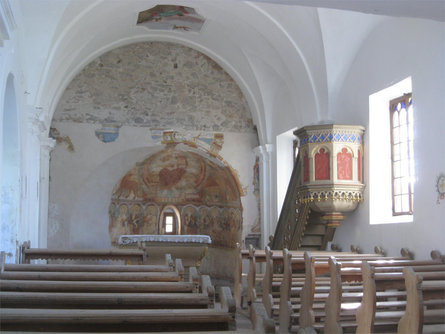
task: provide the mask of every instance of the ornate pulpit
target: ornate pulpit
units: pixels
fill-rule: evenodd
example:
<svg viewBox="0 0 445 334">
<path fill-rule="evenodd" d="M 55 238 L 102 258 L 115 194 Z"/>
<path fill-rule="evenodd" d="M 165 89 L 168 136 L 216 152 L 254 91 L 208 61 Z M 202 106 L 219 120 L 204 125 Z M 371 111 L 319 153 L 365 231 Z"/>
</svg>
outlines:
<svg viewBox="0 0 445 334">
<path fill-rule="evenodd" d="M 353 211 L 363 199 L 363 138 L 364 128 L 360 126 L 327 124 L 329 125 L 320 125 L 306 126 L 293 132 L 299 139 L 299 158 L 300 169 L 299 182 L 296 188 L 296 204 L 308 204 L 310 209 L 322 214 L 321 218 L 327 223 L 327 239 L 331 241 L 335 230 L 345 218 L 344 213 Z"/>
</svg>

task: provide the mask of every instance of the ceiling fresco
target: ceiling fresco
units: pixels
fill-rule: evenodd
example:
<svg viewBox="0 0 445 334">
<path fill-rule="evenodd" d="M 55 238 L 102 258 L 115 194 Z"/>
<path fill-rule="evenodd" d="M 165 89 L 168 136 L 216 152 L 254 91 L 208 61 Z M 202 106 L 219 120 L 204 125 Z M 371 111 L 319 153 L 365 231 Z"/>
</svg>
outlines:
<svg viewBox="0 0 445 334">
<path fill-rule="evenodd" d="M 137 24 L 144 26 L 150 29 L 160 30 L 193 31 L 200 31 L 201 28 L 205 20 L 202 16 L 198 14 L 194 8 L 184 6 L 172 5 L 156 5 L 156 6 L 147 10 L 140 12 L 138 16 Z"/>
</svg>

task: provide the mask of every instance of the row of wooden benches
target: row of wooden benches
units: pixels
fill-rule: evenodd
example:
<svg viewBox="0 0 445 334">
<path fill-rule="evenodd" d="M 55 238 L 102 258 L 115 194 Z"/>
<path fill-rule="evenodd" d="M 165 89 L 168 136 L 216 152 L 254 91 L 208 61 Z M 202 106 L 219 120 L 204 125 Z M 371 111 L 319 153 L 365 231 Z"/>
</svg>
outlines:
<svg viewBox="0 0 445 334">
<path fill-rule="evenodd" d="M 368 333 L 381 330 L 392 332 L 407 333 L 414 333 L 432 331 L 445 332 L 445 268 L 443 256 L 436 252 L 432 252 L 432 259 L 423 261 L 412 260 L 409 252 L 402 250 L 402 257 L 386 257 L 381 254 L 358 254 L 350 252 L 319 252 L 307 253 L 295 251 L 270 251 L 267 247 L 265 251 L 240 251 L 240 264 L 243 258 L 250 260 L 246 287 L 241 287 L 241 269 L 239 265 L 235 278 L 235 297 L 239 306 L 244 298 L 247 302 L 253 326 L 263 326 L 265 331 L 274 332 L 276 325 L 281 333 L 297 330 L 301 333 L 312 333 L 316 332 L 335 333 L 349 332 Z M 256 262 L 266 262 L 264 275 L 256 275 Z M 278 266 L 282 269 L 279 273 L 273 271 Z M 426 326 L 426 324 L 442 324 L 438 326 Z M 257 299 L 257 292 L 262 297 Z"/>
<path fill-rule="evenodd" d="M 221 287 L 217 294 L 208 275 L 199 275 L 195 267 L 189 267 L 189 279 L 184 281 L 184 269 L 180 258 L 173 261 L 168 254 L 164 265 L 66 264 L 5 264 L 3 253 L 0 276 L 0 330 L 5 331 L 105 331 L 121 332 L 134 331 L 160 331 L 231 330 L 235 329 L 235 303 L 229 287 Z"/>
<path fill-rule="evenodd" d="M 35 260 L 44 260 L 49 261 L 53 260 L 96 261 L 102 260 L 115 261 L 119 260 L 126 263 L 139 264 L 144 264 L 147 260 L 145 251 L 141 249 L 118 249 L 114 248 L 110 249 L 59 249 L 37 248 L 31 248 L 30 241 L 25 241 L 20 245 L 19 258 L 19 263 L 28 264 Z"/>
</svg>

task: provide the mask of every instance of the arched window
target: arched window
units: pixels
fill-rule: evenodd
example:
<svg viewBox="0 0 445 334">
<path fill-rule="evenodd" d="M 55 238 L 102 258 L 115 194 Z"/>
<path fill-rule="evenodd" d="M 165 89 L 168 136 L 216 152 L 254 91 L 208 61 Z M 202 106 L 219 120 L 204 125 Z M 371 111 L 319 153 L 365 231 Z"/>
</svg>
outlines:
<svg viewBox="0 0 445 334">
<path fill-rule="evenodd" d="M 159 227 L 159 234 L 174 235 L 181 234 L 181 230 L 180 217 L 178 209 L 175 206 L 169 205 L 164 208 L 160 216 Z"/>
</svg>

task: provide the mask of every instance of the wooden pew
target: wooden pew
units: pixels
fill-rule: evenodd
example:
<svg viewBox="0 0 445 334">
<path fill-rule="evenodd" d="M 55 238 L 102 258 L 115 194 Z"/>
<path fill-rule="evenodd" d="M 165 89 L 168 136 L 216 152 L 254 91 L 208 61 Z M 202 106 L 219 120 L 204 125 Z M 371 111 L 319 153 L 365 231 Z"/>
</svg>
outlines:
<svg viewBox="0 0 445 334">
<path fill-rule="evenodd" d="M 1 308 L 8 308 L 92 308 L 96 309 L 105 308 L 207 308 L 214 308 L 215 300 L 215 292 L 208 275 L 197 275 L 194 267 L 190 276 L 189 282 L 193 283 L 193 287 L 187 291 L 175 292 L 165 292 L 159 291 L 148 293 L 122 292 L 110 292 L 106 291 L 94 292 L 48 292 L 44 288 L 39 291 L 30 292 L 24 291 L 0 291 Z M 199 281 L 197 286 L 195 281 Z"/>
<path fill-rule="evenodd" d="M 109 310 L 54 309 L 2 309 L 2 315 L 1 330 L 62 331 L 102 331 L 125 332 L 138 330 L 149 331 L 199 331 L 204 329 L 209 331 L 224 330 L 233 330 L 233 317 L 230 313 L 215 309 L 163 309 Z"/>
<path fill-rule="evenodd" d="M 2 254 L 2 267 L 1 271 L 21 271 L 58 272 L 166 272 L 173 271 L 175 266 L 170 254 L 165 254 L 165 264 L 161 265 L 152 265 L 148 264 L 138 265 L 103 264 L 98 265 L 96 264 L 20 264 L 4 264 L 4 254 Z"/>
<path fill-rule="evenodd" d="M 256 287 L 261 281 L 261 292 L 260 296 L 264 306 L 266 317 L 270 318 L 274 317 L 279 309 L 279 305 L 280 299 L 278 297 L 280 293 L 277 291 L 281 284 L 283 274 L 274 273 L 273 268 L 278 265 L 282 266 L 283 260 L 283 251 L 271 251 L 267 248 L 263 251 L 250 248 L 248 257 L 246 250 L 242 250 L 238 247 L 240 253 L 235 272 L 235 295 L 240 306 L 243 296 L 243 292 L 246 297 L 249 307 L 249 313 L 253 324 L 256 318 L 252 306 L 257 299 L 258 295 Z M 335 255 L 351 261 L 356 260 L 359 264 L 361 259 L 365 258 L 371 260 L 381 259 L 384 254 L 359 254 L 352 252 L 334 252 L 319 251 L 313 252 L 318 260 L 325 260 L 325 264 L 316 268 L 317 274 L 328 273 L 328 269 L 327 260 L 330 256 Z M 297 289 L 301 290 L 304 282 L 303 275 L 305 268 L 304 251 L 287 251 L 292 257 L 292 270 L 294 279 L 291 284 L 299 286 L 291 289 Z M 249 259 L 249 270 L 247 276 L 247 287 L 243 289 L 241 284 L 242 280 L 242 263 L 243 259 Z M 256 262 L 265 263 L 265 273 L 261 275 L 256 274 Z M 407 257 L 402 255 L 403 256 L 391 259 L 406 259 Z M 326 289 L 326 297 L 329 290 L 330 289 Z"/>
<path fill-rule="evenodd" d="M 102 300 L 107 306 L 99 309 L 83 309 L 78 307 L 65 309 L 45 308 L 11 308 L 2 306 L 1 313 L 2 320 L 0 325 L 1 331 L 8 330 L 81 331 L 189 331 L 206 330 L 210 331 L 223 330 L 235 330 L 235 302 L 228 287 L 221 287 L 219 294 L 221 302 L 213 307 L 201 308 L 205 305 L 200 302 L 203 296 L 187 304 L 186 299 L 187 294 L 182 294 L 167 302 L 160 302 L 161 296 L 157 292 L 158 300 L 152 306 L 158 305 L 163 308 L 147 308 L 147 301 L 142 301 L 142 308 L 127 308 L 125 304 L 121 304 L 118 309 L 110 309 L 107 300 Z M 214 291 L 212 287 L 203 285 L 202 294 Z M 79 298 L 74 303 L 79 304 Z M 81 303 L 87 302 L 87 299 L 80 302 Z M 31 299 L 30 303 L 37 299 Z"/>
<path fill-rule="evenodd" d="M 268 282 L 263 285 L 263 301 L 268 314 L 270 315 L 273 310 L 279 311 L 279 321 L 281 330 L 285 332 L 289 322 L 285 322 L 284 319 L 291 314 L 287 306 L 290 300 L 290 295 L 297 296 L 303 290 L 303 286 L 315 285 L 315 279 L 320 283 L 325 282 L 326 289 L 324 289 L 325 295 L 325 300 L 329 291 L 329 278 L 320 277 L 320 275 L 328 273 L 328 266 L 327 259 L 334 254 L 344 261 L 356 262 L 359 266 L 362 258 L 375 260 L 384 258 L 382 254 L 359 254 L 348 252 L 315 252 L 315 256 L 311 253 L 311 259 L 316 260 L 316 265 L 307 263 L 307 259 L 303 258 L 305 253 L 299 252 L 299 253 L 282 250 L 287 256 L 276 256 L 272 255 L 271 258 L 285 263 L 283 267 L 284 275 L 271 274 L 268 268 L 272 268 L 272 262 L 266 261 L 266 273 L 263 279 Z M 272 289 L 280 285 L 280 298 L 277 300 L 272 293 Z M 407 259 L 403 256 L 401 257 L 391 257 L 390 259 L 394 260 Z M 315 267 L 308 273 L 308 266 Z M 287 282 L 282 281 L 283 276 L 287 277 Z M 311 302 L 308 298 L 305 303 Z M 307 274 L 302 274 L 305 270 Z M 319 287 L 317 283 L 317 289 L 321 288 Z M 307 293 L 306 296 L 312 295 Z M 268 252 L 266 249 L 266 256 Z"/>
<path fill-rule="evenodd" d="M 73 281 L 59 280 L 55 281 L 35 280 L 7 280 L 4 275 L 0 282 L 1 314 L 1 330 L 90 331 L 162 331 L 235 330 L 235 315 L 236 307 L 229 288 L 223 286 L 219 292 L 220 303 L 215 303 L 215 291 L 208 276 L 197 274 L 196 268 L 191 267 L 188 282 L 178 281 L 173 282 L 119 281 L 112 278 L 108 281 Z M 80 274 L 97 274 L 103 275 L 114 274 L 120 277 L 124 274 L 136 275 L 141 274 L 145 275 L 150 272 L 127 272 L 88 272 Z M 154 272 L 162 281 L 164 274 L 176 274 L 183 269 L 180 260 L 176 259 L 176 272 Z M 45 272 L 41 274 L 71 274 L 75 279 L 79 272 Z M 12 274 L 23 274 L 28 272 L 16 271 Z M 12 273 L 4 270 L 2 274 Z M 36 274 L 35 270 L 27 273 Z"/>
<path fill-rule="evenodd" d="M 124 292 L 145 293 L 156 292 L 172 292 L 187 293 L 195 291 L 195 284 L 191 282 L 131 282 L 109 281 L 105 282 L 99 281 L 51 281 L 29 280 L 0 280 L 0 291 L 25 291 L 68 292 L 111 292 L 115 293 Z"/>
<path fill-rule="evenodd" d="M 424 281 L 422 276 L 417 273 L 409 266 L 404 269 L 404 275 L 407 294 L 406 308 L 405 313 L 400 320 L 398 324 L 398 334 L 409 333 L 445 333 L 445 279 L 433 281 Z M 436 301 L 436 308 L 429 308 L 426 301 Z"/>
<path fill-rule="evenodd" d="M 264 251 L 251 250 L 252 254 L 249 258 L 249 272 L 247 275 L 248 286 L 246 291 L 251 291 L 255 289 L 256 283 L 261 282 L 261 297 L 265 306 L 268 316 L 272 316 L 273 289 L 277 291 L 276 296 L 279 296 L 279 289 L 281 285 L 283 274 L 274 272 L 274 267 L 278 265 L 282 267 L 283 259 L 283 251 L 271 251 L 267 246 Z M 293 278 L 299 280 L 302 284 L 304 281 L 304 272 L 305 268 L 304 251 L 290 251 L 286 250 L 286 254 L 290 254 L 292 258 L 292 266 Z M 320 260 L 327 259 L 334 254 L 345 259 L 351 260 L 364 258 L 371 259 L 377 259 L 382 257 L 382 255 L 376 254 L 358 254 L 350 252 L 334 252 L 318 251 L 311 254 Z M 256 264 L 258 260 L 265 263 L 265 273 L 262 275 L 257 275 L 255 270 L 251 269 L 254 263 Z M 325 272 L 328 272 L 327 265 L 325 268 L 321 267 L 317 269 L 317 274 Z"/>
<path fill-rule="evenodd" d="M 409 260 L 390 261 L 385 259 L 378 261 L 363 261 L 361 269 L 356 267 L 356 263 L 342 262 L 342 259 L 331 258 L 329 262 L 331 274 L 331 280 L 329 296 L 326 303 L 326 318 L 324 326 L 324 332 L 341 333 L 345 327 L 351 329 L 357 326 L 353 316 L 357 309 L 357 306 L 361 304 L 357 312 L 357 318 L 359 325 L 357 333 L 371 333 L 374 325 L 374 318 L 376 318 L 375 326 L 382 330 L 393 330 L 405 306 L 405 287 L 402 272 L 408 265 L 412 265 L 415 271 L 422 272 L 426 277 L 433 278 L 441 275 L 445 267 L 440 260 L 436 259 L 419 261 Z M 349 282 L 357 279 L 357 274 L 361 274 L 363 282 L 363 291 L 355 294 L 342 293 Z M 377 319 L 375 316 L 377 310 Z"/>
<path fill-rule="evenodd" d="M 138 281 L 153 282 L 170 281 L 172 282 L 184 280 L 184 270 L 181 259 L 176 259 L 175 271 L 154 272 L 146 271 L 140 272 L 118 271 L 110 272 L 100 271 L 97 272 L 93 271 L 39 271 L 34 270 L 28 271 L 11 271 L 5 270 L 0 273 L 0 280 L 41 280 L 64 281 Z M 95 266 L 96 268 L 100 268 L 100 266 Z"/>
<path fill-rule="evenodd" d="M 31 260 L 114 260 L 123 260 L 127 262 L 141 264 L 146 262 L 145 253 L 143 250 L 134 249 L 57 249 L 35 248 L 29 248 L 29 244 L 25 244 L 21 250 L 21 263 L 30 263 Z"/>
<path fill-rule="evenodd" d="M 374 268 L 364 261 L 363 266 L 363 280 L 364 284 L 363 297 L 361 304 L 357 312 L 357 333 L 372 333 L 377 327 L 386 326 L 386 330 L 395 332 L 399 321 L 403 315 L 406 303 L 404 301 L 398 304 L 393 302 L 389 302 L 384 305 L 386 308 L 390 307 L 393 309 L 389 311 L 382 307 L 379 307 L 379 303 L 377 300 L 378 290 L 391 289 L 403 290 L 406 294 L 406 277 L 404 277 L 404 272 L 409 271 L 414 272 L 425 281 L 432 281 L 427 283 L 426 287 L 436 280 L 445 281 L 445 264 L 432 266 L 429 271 L 423 271 L 425 266 L 414 267 L 404 266 L 403 273 L 399 270 L 390 273 L 386 272 L 378 273 Z M 432 307 L 436 307 L 442 303 L 430 299 L 429 295 L 426 295 L 425 306 Z"/>
<path fill-rule="evenodd" d="M 328 293 L 333 286 L 330 281 L 325 278 L 319 278 L 315 275 L 324 274 L 330 266 L 324 259 L 310 256 L 311 261 L 306 260 L 306 281 L 302 293 L 301 288 L 295 287 L 289 288 L 294 282 L 291 283 L 287 282 L 287 289 L 282 285 L 282 292 L 280 300 L 280 332 L 287 332 L 289 324 L 295 322 L 298 317 L 299 326 L 307 331 L 314 330 L 314 325 L 319 329 L 323 329 L 322 324 L 315 324 L 315 317 L 323 320 L 325 318 L 324 303 L 328 297 Z M 362 288 L 360 283 L 362 279 L 360 266 L 362 262 L 359 257 L 339 256 L 338 261 L 347 268 L 342 268 L 340 282 L 350 282 L 343 285 L 342 290 L 347 293 L 342 296 L 351 302 L 359 303 L 361 298 Z M 400 272 L 405 265 L 416 263 L 421 269 L 426 267 L 421 265 L 437 264 L 438 260 L 415 261 L 411 260 L 407 260 L 407 254 L 406 250 L 402 250 L 402 257 L 385 257 L 381 256 L 370 261 L 382 275 L 390 270 L 397 270 Z M 291 306 L 289 303 L 290 295 L 296 295 L 301 296 L 301 305 Z M 316 312 L 313 311 L 314 297 L 317 299 Z M 350 319 L 354 309 L 352 309 L 348 312 L 344 312 Z M 395 283 L 389 279 L 386 284 L 389 286 Z M 398 269 L 394 269 L 388 265 L 397 266 L 403 266 Z M 366 260 L 374 258 L 368 255 L 363 258 Z M 290 314 L 292 314 L 292 322 L 288 319 Z M 290 265 L 284 267 L 292 270 Z M 331 327 L 327 332 L 334 331 Z M 290 275 L 285 275 L 289 280 Z M 290 262 L 295 261 L 291 257 Z M 297 295 L 300 291 L 302 295 Z M 384 298 L 382 294 L 379 298 Z M 292 309 L 298 312 L 300 313 L 293 312 Z"/>
</svg>

